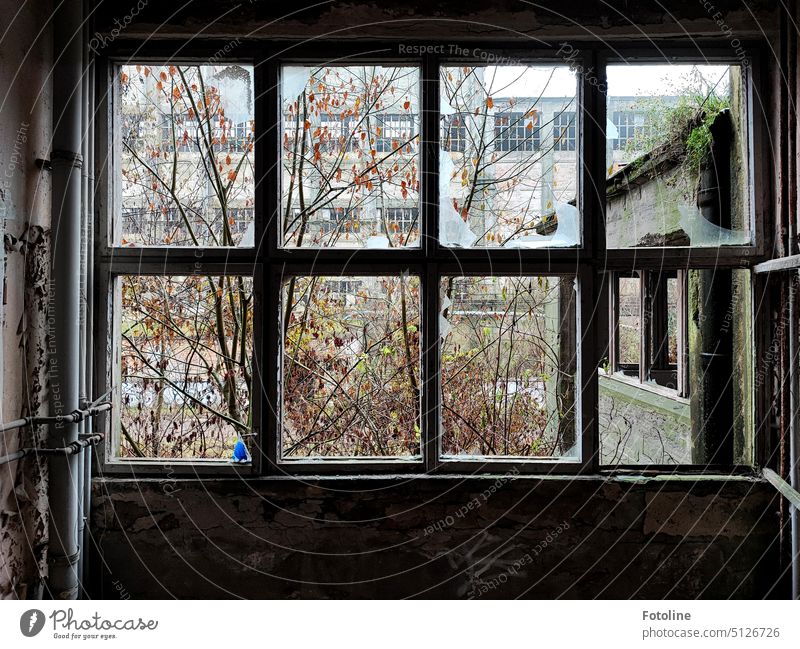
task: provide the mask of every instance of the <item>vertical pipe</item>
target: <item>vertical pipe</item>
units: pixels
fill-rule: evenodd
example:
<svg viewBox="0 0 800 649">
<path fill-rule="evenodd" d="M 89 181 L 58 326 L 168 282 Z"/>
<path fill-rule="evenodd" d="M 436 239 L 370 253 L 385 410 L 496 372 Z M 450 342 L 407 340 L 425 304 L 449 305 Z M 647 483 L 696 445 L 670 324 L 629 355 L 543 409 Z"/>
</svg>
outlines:
<svg viewBox="0 0 800 649">
<path fill-rule="evenodd" d="M 798 463 L 798 434 L 800 430 L 800 422 L 798 418 L 800 404 L 799 400 L 800 376 L 797 369 L 798 357 L 798 326 L 797 297 L 796 293 L 798 276 L 797 270 L 789 276 L 789 288 L 788 292 L 789 306 L 789 406 L 791 415 L 789 419 L 789 481 L 792 487 L 797 490 L 800 483 L 800 477 Z M 798 513 L 796 507 L 791 507 L 791 549 L 792 595 L 793 599 L 800 599 L 800 549 L 798 545 Z"/>
<path fill-rule="evenodd" d="M 85 358 L 85 383 L 87 395 L 93 395 L 93 383 L 94 343 L 92 334 L 94 283 L 93 266 L 94 234 L 94 131 L 93 127 L 94 105 L 94 64 L 87 49 L 87 93 L 86 110 L 88 118 L 87 123 L 87 130 L 84 136 L 87 146 L 86 166 L 87 206 L 84 214 L 85 224 L 86 278 L 85 306 L 83 318 L 85 336 L 83 354 Z M 89 574 L 87 553 L 90 547 L 90 538 L 89 519 L 91 511 L 91 485 L 93 446 L 87 446 L 83 454 L 84 469 L 83 490 L 83 516 L 84 530 L 81 538 L 82 550 L 82 567 L 81 578 L 83 585 L 87 583 Z M 94 418 L 86 418 L 86 434 L 93 434 Z"/>
<path fill-rule="evenodd" d="M 53 128 L 52 173 L 52 271 L 50 290 L 48 341 L 51 414 L 66 414 L 78 406 L 79 388 L 80 279 L 76 263 L 80 256 L 81 236 L 81 124 L 82 102 L 81 72 L 82 66 L 82 0 L 63 0 L 54 10 Z M 50 510 L 48 562 L 49 566 L 48 591 L 53 599 L 75 599 L 78 595 L 79 459 L 77 455 L 50 458 L 49 506 Z M 51 425 L 49 434 L 51 446 L 66 446 L 78 439 L 78 424 Z"/>
<path fill-rule="evenodd" d="M 92 288 L 91 262 L 92 240 L 91 234 L 93 190 L 93 165 L 92 92 L 93 86 L 91 54 L 88 47 L 83 47 L 82 81 L 82 94 L 83 106 L 81 122 L 81 139 L 83 164 L 82 173 L 82 209 L 81 216 L 80 287 L 81 305 L 80 318 L 79 393 L 80 407 L 85 407 L 91 400 L 92 387 L 91 380 L 91 355 L 90 303 Z M 79 540 L 80 550 L 78 572 L 82 593 L 86 593 L 88 534 L 87 523 L 90 505 L 90 496 L 92 447 L 87 445 L 79 460 Z M 89 417 L 81 422 L 80 431 L 82 435 L 90 435 L 93 431 L 93 418 Z M 87 19 L 83 26 L 83 44 L 89 43 L 90 23 Z M 84 16 L 91 15 L 90 0 L 84 0 Z"/>
<path fill-rule="evenodd" d="M 792 2 L 780 16 L 780 61 L 779 72 L 785 80 L 785 86 L 780 84 L 777 94 L 780 108 L 779 141 L 782 154 L 777 197 L 780 208 L 777 214 L 785 219 L 786 243 L 786 255 L 797 254 L 798 247 L 797 198 L 797 185 L 800 180 L 796 159 L 800 141 L 796 121 L 796 102 L 800 97 L 796 64 L 798 60 L 798 40 L 794 30 L 789 28 L 789 21 L 800 15 L 798 2 Z M 800 332 L 800 314 L 798 314 L 797 289 L 800 278 L 796 270 L 788 274 L 783 289 L 788 296 L 788 375 L 782 373 L 789 385 L 789 398 L 787 424 L 788 428 L 781 426 L 781 460 L 778 473 L 785 477 L 795 490 L 800 483 L 800 471 L 798 454 L 800 441 L 800 374 L 798 370 L 798 347 Z M 790 522 L 790 560 L 792 599 L 800 599 L 800 521 L 795 507 L 788 507 Z M 787 511 L 786 503 L 781 500 L 781 528 L 784 529 L 783 512 Z M 781 543 L 785 538 L 782 532 Z"/>
</svg>

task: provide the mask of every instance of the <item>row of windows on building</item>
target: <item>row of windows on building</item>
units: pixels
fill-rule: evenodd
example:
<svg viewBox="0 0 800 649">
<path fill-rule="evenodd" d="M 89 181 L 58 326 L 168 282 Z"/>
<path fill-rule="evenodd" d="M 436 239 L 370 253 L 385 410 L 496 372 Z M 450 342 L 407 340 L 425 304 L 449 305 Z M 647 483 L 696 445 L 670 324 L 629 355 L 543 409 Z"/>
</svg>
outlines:
<svg viewBox="0 0 800 649">
<path fill-rule="evenodd" d="M 133 233 L 147 230 L 149 234 L 162 231 L 180 229 L 185 225 L 183 216 L 177 207 L 167 207 L 153 211 L 148 208 L 126 207 L 122 209 L 123 231 Z M 235 207 L 228 207 L 225 212 L 231 232 L 235 234 L 243 232 L 253 220 L 253 208 Z M 202 218 L 189 211 L 187 215 L 191 224 L 207 225 L 221 234 L 224 222 L 222 208 L 214 208 Z"/>
<path fill-rule="evenodd" d="M 340 120 L 327 120 L 319 123 L 319 149 L 326 151 L 354 150 L 364 145 L 357 131 L 362 129 L 378 135 L 367 144 L 378 153 L 389 154 L 409 144 L 419 131 L 417 114 L 389 114 L 371 115 L 363 120 L 350 116 Z M 538 124 L 538 116 L 527 116 L 522 112 L 498 112 L 493 115 L 493 136 L 495 150 L 504 152 L 540 150 L 542 143 L 542 129 Z M 476 137 L 467 131 L 469 117 L 461 113 L 443 116 L 442 146 L 446 151 L 465 152 L 471 139 Z M 574 111 L 565 111 L 553 115 L 553 148 L 558 151 L 574 151 L 576 147 L 576 117 Z M 289 122 L 286 126 L 286 143 L 291 147 L 294 143 L 294 132 L 301 125 Z"/>
<path fill-rule="evenodd" d="M 126 143 L 141 152 L 146 144 L 155 144 L 163 151 L 173 152 L 176 148 L 180 152 L 189 152 L 197 149 L 197 141 L 203 141 L 205 133 L 198 133 L 199 126 L 196 120 L 186 115 L 166 116 L 161 117 L 156 128 L 157 132 L 156 143 L 150 140 L 153 127 L 140 116 L 128 116 L 123 123 L 123 131 L 126 135 Z M 236 122 L 230 120 L 218 121 L 214 120 L 211 131 L 216 151 L 239 152 L 246 152 L 253 141 L 253 124 L 251 120 Z"/>
<path fill-rule="evenodd" d="M 364 210 L 359 207 L 331 207 L 318 210 L 308 216 L 306 227 L 314 231 L 325 233 L 342 232 L 365 232 L 369 227 L 377 233 L 406 233 L 419 228 L 419 212 L 417 207 L 397 207 L 377 208 L 374 219 L 368 218 Z M 297 207 L 294 211 L 295 218 L 300 218 L 301 212 Z"/>
<path fill-rule="evenodd" d="M 309 215 L 306 226 L 313 231 L 327 233 L 352 231 L 356 232 L 372 228 L 378 233 L 406 233 L 419 228 L 419 212 L 417 207 L 397 207 L 377 208 L 375 218 L 368 218 L 363 208 L 332 207 L 320 209 Z M 162 210 L 152 210 L 145 208 L 128 207 L 122 209 L 123 228 L 124 232 L 139 232 L 146 230 L 184 227 L 183 216 L 176 207 L 169 207 Z M 253 208 L 235 207 L 227 207 L 226 212 L 230 229 L 234 233 L 242 233 L 253 220 L 254 215 Z M 221 230 L 223 221 L 221 208 L 214 208 L 211 213 L 205 215 L 202 221 Z M 294 209 L 294 217 L 298 219 L 301 215 L 300 209 Z M 190 221 L 201 223 L 200 219 L 189 214 Z"/>
<path fill-rule="evenodd" d="M 492 115 L 495 150 L 503 152 L 540 150 L 542 143 L 542 130 L 537 117 L 527 118 L 523 112 L 503 112 Z M 372 144 L 378 153 L 390 153 L 406 145 L 418 131 L 417 115 L 397 114 L 373 115 L 374 130 L 380 134 Z M 178 116 L 174 124 L 167 118 L 158 125 L 160 150 L 188 152 L 196 148 L 194 129 L 197 125 L 187 117 Z M 253 140 L 252 125 L 249 121 L 234 123 L 230 121 L 223 125 L 217 124 L 214 129 L 218 150 L 233 152 L 245 152 Z M 611 122 L 617 130 L 617 137 L 610 139 L 612 150 L 622 150 L 647 127 L 644 115 L 637 111 L 612 111 Z M 322 122 L 320 127 L 326 134 L 320 147 L 326 150 L 340 150 L 343 146 L 353 149 L 360 145 L 358 138 L 353 136 L 356 125 L 355 118 L 347 117 L 342 120 Z M 573 110 L 555 113 L 552 120 L 553 134 L 553 150 L 558 151 L 575 151 L 577 140 L 576 114 Z M 466 152 L 471 137 L 467 128 L 468 117 L 458 114 L 444 116 L 443 149 L 452 152 Z M 144 124 L 139 123 L 126 125 L 131 140 L 146 140 Z"/>
</svg>

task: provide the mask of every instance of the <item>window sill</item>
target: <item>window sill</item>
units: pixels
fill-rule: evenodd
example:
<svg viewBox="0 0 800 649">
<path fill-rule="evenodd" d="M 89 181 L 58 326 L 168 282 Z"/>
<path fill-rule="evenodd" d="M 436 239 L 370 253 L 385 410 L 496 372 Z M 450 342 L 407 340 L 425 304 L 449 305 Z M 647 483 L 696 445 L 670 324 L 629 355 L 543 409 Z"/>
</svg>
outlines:
<svg viewBox="0 0 800 649">
<path fill-rule="evenodd" d="M 467 481 L 494 482 L 500 479 L 504 481 L 547 482 L 612 482 L 621 484 L 659 482 L 691 482 L 718 483 L 733 482 L 756 483 L 765 481 L 753 468 L 739 468 L 733 473 L 714 472 L 710 473 L 692 472 L 688 470 L 677 472 L 652 473 L 614 470 L 602 471 L 596 474 L 574 475 L 488 473 L 474 474 L 450 473 L 444 474 L 411 474 L 407 473 L 387 474 L 362 474 L 342 475 L 310 474 L 299 476 L 294 475 L 254 476 L 248 477 L 248 482 L 259 483 L 279 482 L 328 483 L 340 482 L 349 483 L 359 481 L 401 483 L 416 481 L 455 483 Z M 165 471 L 159 476 L 104 475 L 93 478 L 97 482 L 163 482 L 164 480 L 189 482 L 198 480 L 220 482 L 237 482 L 241 479 L 222 475 L 207 478 L 170 475 Z"/>
</svg>

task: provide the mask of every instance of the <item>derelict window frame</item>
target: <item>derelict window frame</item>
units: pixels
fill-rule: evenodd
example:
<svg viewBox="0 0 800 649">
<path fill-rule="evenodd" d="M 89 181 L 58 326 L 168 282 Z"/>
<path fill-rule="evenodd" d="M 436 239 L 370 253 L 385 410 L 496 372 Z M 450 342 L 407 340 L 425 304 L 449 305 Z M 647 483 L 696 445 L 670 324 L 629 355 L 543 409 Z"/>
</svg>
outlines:
<svg viewBox="0 0 800 649">
<path fill-rule="evenodd" d="M 596 366 L 600 353 L 590 354 L 588 350 L 599 350 L 609 334 L 597 325 L 603 320 L 590 317 L 603 288 L 599 276 L 600 270 L 612 268 L 631 269 L 630 258 L 616 250 L 610 259 L 606 254 L 602 223 L 598 218 L 605 212 L 604 197 L 585 189 L 597 178 L 605 180 L 605 137 L 604 132 L 605 98 L 597 86 L 597 80 L 603 81 L 606 61 L 611 60 L 611 50 L 606 46 L 581 42 L 574 45 L 581 54 L 575 58 L 585 69 L 592 65 L 598 76 L 592 81 L 585 75 L 578 75 L 577 140 L 576 150 L 579 157 L 577 197 L 583 201 L 581 226 L 582 242 L 578 247 L 525 252 L 527 274 L 555 272 L 559 268 L 572 266 L 583 292 L 577 311 L 581 319 L 578 334 L 586 351 L 579 359 L 578 369 L 581 401 L 580 411 L 584 418 L 581 462 L 572 467 L 560 463 L 558 473 L 599 473 L 600 467 L 594 449 L 598 447 Z M 276 85 L 279 56 L 289 51 L 296 53 L 304 48 L 300 46 L 267 47 L 247 44 L 241 50 L 251 52 L 251 58 L 230 58 L 225 61 L 247 62 L 254 66 L 256 140 L 255 157 L 256 173 L 266 170 L 256 186 L 254 218 L 257 244 L 255 249 L 221 249 L 216 251 L 235 261 L 247 261 L 252 251 L 263 266 L 266 280 L 264 284 L 264 312 L 269 312 L 276 289 L 269 280 L 273 275 L 272 269 L 284 263 L 302 261 L 303 251 L 278 249 L 273 238 L 281 203 L 278 187 L 264 162 L 268 158 L 267 149 L 274 146 L 273 155 L 280 156 L 280 138 L 277 129 L 267 127 L 266 117 L 280 113 L 280 94 Z M 417 58 L 423 70 L 421 103 L 424 115 L 421 121 L 422 138 L 420 157 L 422 191 L 433 185 L 432 195 L 436 197 L 435 179 L 438 173 L 438 151 L 429 151 L 431 125 L 438 142 L 438 86 L 439 59 L 436 55 L 425 55 Z M 403 263 L 424 262 L 428 279 L 442 277 L 439 267 L 441 263 L 455 263 L 461 268 L 483 266 L 488 258 L 493 269 L 500 263 L 512 263 L 519 251 L 485 249 L 469 250 L 446 249 L 443 255 L 437 237 L 432 251 L 424 243 L 421 250 L 396 251 L 403 256 L 417 256 Z M 114 74 L 97 74 L 98 92 L 97 128 L 98 172 L 98 232 L 104 233 L 108 223 L 109 203 L 102 195 L 108 184 L 107 148 L 113 107 L 107 96 Z M 755 246 L 729 247 L 723 255 L 732 265 L 734 256 L 741 267 L 743 252 L 749 266 L 751 259 L 758 259 L 767 243 L 764 239 L 763 218 L 756 218 Z M 671 256 L 666 266 L 682 267 L 690 260 L 700 268 L 720 262 L 719 248 L 708 249 L 717 253 L 715 260 L 692 249 L 670 249 Z M 483 51 L 499 51 L 522 55 L 533 63 L 564 62 L 555 53 L 558 43 L 553 43 L 549 49 L 521 49 L 516 45 L 502 49 L 487 47 Z M 147 44 L 147 56 L 136 56 L 136 61 L 168 62 L 175 51 L 190 51 L 184 42 L 176 46 L 166 43 Z M 99 260 L 108 262 L 111 258 L 140 260 L 141 249 L 112 248 L 101 236 L 95 243 Z M 168 256 L 190 259 L 197 251 L 191 248 L 182 250 L 148 249 L 149 262 L 160 268 Z M 437 470 L 440 465 L 436 442 L 439 437 L 438 430 L 434 440 L 424 439 L 425 471 Z M 433 199 L 422 196 L 421 200 L 422 218 L 430 230 L 437 225 Z M 639 265 L 650 261 L 664 263 L 664 249 L 655 248 L 648 250 L 637 249 Z M 261 448 L 265 449 L 274 438 L 270 434 L 274 417 L 267 415 L 268 409 L 263 406 L 264 419 L 261 426 Z M 187 471 L 195 475 L 206 473 L 215 474 L 230 467 L 215 467 L 202 460 L 195 460 Z M 253 342 L 262 344 L 261 356 L 269 364 L 273 346 L 268 328 Z M 761 144 L 754 127 L 751 133 L 751 173 L 764 178 L 763 165 L 754 165 L 752 139 Z M 100 333 L 109 306 L 107 300 L 101 300 L 96 311 Z M 757 198 L 750 202 L 751 210 L 765 215 L 769 201 Z M 314 473 L 338 473 L 343 468 L 320 463 L 314 467 Z M 341 44 L 316 44 L 312 46 L 329 53 L 342 51 Z M 353 254 L 351 250 L 337 256 L 337 251 L 329 251 L 330 261 L 342 263 Z M 132 48 L 129 44 L 115 44 L 108 51 L 139 52 L 142 46 Z M 490 471 L 520 463 L 514 461 L 480 466 L 481 470 Z M 216 45 L 198 48 L 194 42 L 191 51 L 209 55 L 219 50 Z M 356 251 L 364 265 L 376 261 L 377 255 L 370 256 L 369 251 Z M 542 463 L 533 473 L 553 472 L 553 466 Z M 99 57 L 99 69 L 109 71 L 108 56 Z M 162 468 L 175 462 L 158 459 L 149 466 Z M 434 307 L 430 294 L 423 295 L 423 309 Z M 259 473 L 279 473 L 272 468 L 265 462 Z M 103 297 L 103 283 L 96 281 L 95 295 Z M 747 83 L 749 94 L 756 80 L 760 78 L 757 72 Z M 643 50 L 650 58 L 656 58 L 652 44 Z M 409 61 L 408 57 L 389 57 L 391 63 Z M 749 43 L 754 63 L 757 59 L 756 44 Z M 535 460 L 522 463 L 526 470 L 537 465 Z M 472 473 L 477 467 L 471 462 L 462 469 Z M 107 458 L 101 457 L 101 464 L 107 470 L 120 468 L 107 466 Z M 105 365 L 104 355 L 97 354 L 99 368 Z M 728 62 L 735 63 L 734 56 L 719 54 Z M 99 370 L 95 374 L 96 382 L 106 375 Z M 656 470 L 674 470 L 675 467 L 652 467 Z M 695 59 L 699 56 L 693 51 L 684 55 Z M 272 394 L 261 400 L 267 407 Z M 161 56 L 153 55 L 154 49 L 166 52 Z M 363 472 L 368 467 L 358 464 L 358 471 Z M 447 465 L 448 470 L 458 470 L 459 466 Z M 666 48 L 659 50 L 662 61 Z M 767 183 L 761 182 L 758 187 L 766 189 Z M 435 77 L 426 76 L 433 68 Z M 397 47 L 397 43 L 391 43 L 389 49 Z M 380 472 L 388 470 L 385 464 Z"/>
</svg>

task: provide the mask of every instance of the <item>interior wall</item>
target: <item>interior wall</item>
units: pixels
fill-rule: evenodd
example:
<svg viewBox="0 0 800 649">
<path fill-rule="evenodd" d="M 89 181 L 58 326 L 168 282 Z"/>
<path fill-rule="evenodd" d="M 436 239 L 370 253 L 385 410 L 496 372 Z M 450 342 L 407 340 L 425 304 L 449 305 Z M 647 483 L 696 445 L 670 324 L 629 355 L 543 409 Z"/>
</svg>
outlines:
<svg viewBox="0 0 800 649">
<path fill-rule="evenodd" d="M 50 175 L 37 166 L 36 159 L 48 159 L 51 145 L 51 82 L 49 76 L 52 57 L 52 34 L 49 22 L 52 6 L 49 0 L 27 3 L 23 11 L 15 0 L 0 0 L 0 15 L 4 17 L 2 39 L 0 43 L 0 218 L 3 224 L 4 244 L 2 272 L 2 325 L 0 331 L 0 421 L 4 422 L 28 415 L 47 415 L 46 341 L 50 227 Z M 30 457 L 0 467 L 0 599 L 34 597 L 45 569 L 47 532 L 46 461 Z M 19 428 L 0 435 L 0 457 L 21 448 L 44 444 L 46 428 Z"/>
<path fill-rule="evenodd" d="M 776 515 L 779 497 L 771 486 L 754 480 L 579 478 L 568 481 L 521 477 L 510 474 L 482 478 L 352 479 L 301 480 L 283 479 L 242 480 L 107 479 L 95 480 L 92 526 L 97 555 L 92 561 L 94 597 L 109 598 L 406 598 L 528 597 L 533 598 L 753 598 L 786 596 L 783 587 L 773 588 L 779 577 Z"/>
<path fill-rule="evenodd" d="M 689 0 L 666 3 L 656 0 L 625 0 L 614 2 L 599 0 L 578 0 L 564 5 L 508 0 L 485 2 L 457 0 L 395 0 L 388 2 L 300 0 L 289 4 L 264 0 L 195 0 L 180 6 L 143 0 L 126 4 L 108 0 L 96 0 L 95 27 L 103 41 L 142 37 L 154 40 L 200 34 L 206 37 L 238 37 L 258 39 L 306 39 L 320 37 L 331 39 L 358 39 L 381 38 L 396 40 L 435 39 L 436 43 L 456 38 L 516 40 L 530 45 L 541 39 L 573 38 L 611 40 L 637 38 L 719 37 L 721 41 L 751 37 L 762 38 L 777 28 L 778 4 L 770 0 L 715 0 L 707 3 Z"/>
</svg>

